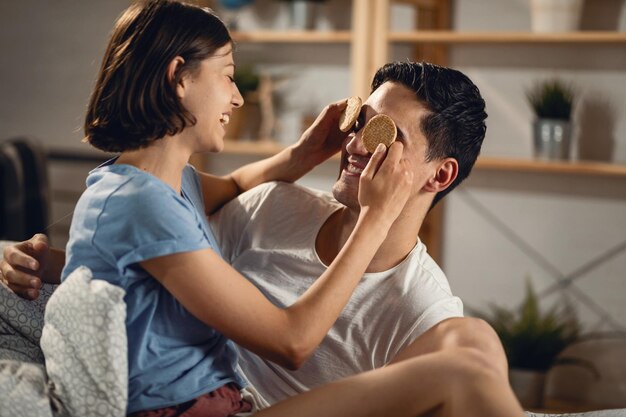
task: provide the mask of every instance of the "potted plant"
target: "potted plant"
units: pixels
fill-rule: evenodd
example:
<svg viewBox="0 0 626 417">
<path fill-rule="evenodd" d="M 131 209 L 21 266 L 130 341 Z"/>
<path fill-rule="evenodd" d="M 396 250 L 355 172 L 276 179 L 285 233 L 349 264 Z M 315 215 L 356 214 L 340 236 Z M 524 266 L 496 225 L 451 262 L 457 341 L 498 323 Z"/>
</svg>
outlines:
<svg viewBox="0 0 626 417">
<path fill-rule="evenodd" d="M 567 302 L 554 306 L 545 313 L 541 312 L 536 295 L 529 280 L 527 281 L 526 296 L 518 310 L 511 310 L 491 303 L 488 312 L 472 312 L 477 316 L 487 321 L 495 330 L 502 342 L 509 364 L 511 385 L 523 406 L 532 408 L 541 406 L 545 376 L 548 369 L 557 364 L 557 357 L 561 351 L 578 339 L 580 334 L 580 326 L 574 311 Z M 571 363 L 576 361 L 565 358 L 558 360 L 566 363 Z"/>
<path fill-rule="evenodd" d="M 545 159 L 569 159 L 571 136 L 571 117 L 574 100 L 574 91 L 569 85 L 557 79 L 541 82 L 536 84 L 526 92 L 527 98 L 536 116 L 533 127 L 534 145 L 534 151 L 535 157 Z"/>
</svg>

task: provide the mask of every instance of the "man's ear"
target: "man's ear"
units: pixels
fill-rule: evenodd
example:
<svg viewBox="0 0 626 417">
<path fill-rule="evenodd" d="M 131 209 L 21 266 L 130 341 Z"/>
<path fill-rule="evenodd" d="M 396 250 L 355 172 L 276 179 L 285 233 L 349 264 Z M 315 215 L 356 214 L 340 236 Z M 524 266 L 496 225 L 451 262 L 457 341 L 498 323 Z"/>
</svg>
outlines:
<svg viewBox="0 0 626 417">
<path fill-rule="evenodd" d="M 176 75 L 181 69 L 185 62 L 185 60 L 180 56 L 176 56 L 168 65 L 166 75 L 169 83 L 172 84 L 176 81 Z M 186 80 L 184 76 L 183 76 L 178 79 L 178 81 L 174 87 L 175 87 L 178 98 L 180 99 L 184 96 L 185 90 L 185 86 Z"/>
<path fill-rule="evenodd" d="M 446 158 L 439 163 L 434 175 L 427 182 L 424 187 L 425 191 L 437 193 L 446 189 L 454 182 L 458 174 L 458 163 L 456 159 L 452 158 Z"/>
</svg>

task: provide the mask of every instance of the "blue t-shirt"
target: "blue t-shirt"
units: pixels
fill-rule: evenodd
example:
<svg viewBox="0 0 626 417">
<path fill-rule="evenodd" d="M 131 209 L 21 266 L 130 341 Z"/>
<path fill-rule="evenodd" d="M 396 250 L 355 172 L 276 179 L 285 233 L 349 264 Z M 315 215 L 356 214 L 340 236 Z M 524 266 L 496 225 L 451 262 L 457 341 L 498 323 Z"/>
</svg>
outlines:
<svg viewBox="0 0 626 417">
<path fill-rule="evenodd" d="M 165 255 L 210 248 L 220 253 L 206 218 L 199 179 L 191 166 L 186 167 L 183 174 L 181 194 L 176 193 L 172 188 L 155 177 L 132 166 L 119 164 L 106 164 L 90 172 L 87 181 L 87 188 L 78 202 L 73 217 L 62 280 L 79 266 L 84 265 L 92 270 L 94 278 L 101 279 L 123 288 L 126 292 L 129 378 L 129 392 L 128 413 L 164 407 L 182 403 L 214 390 L 227 383 L 234 382 L 243 387 L 245 383 L 235 370 L 237 358 L 232 342 L 194 317 L 155 279 L 139 266 L 139 262 Z"/>
</svg>

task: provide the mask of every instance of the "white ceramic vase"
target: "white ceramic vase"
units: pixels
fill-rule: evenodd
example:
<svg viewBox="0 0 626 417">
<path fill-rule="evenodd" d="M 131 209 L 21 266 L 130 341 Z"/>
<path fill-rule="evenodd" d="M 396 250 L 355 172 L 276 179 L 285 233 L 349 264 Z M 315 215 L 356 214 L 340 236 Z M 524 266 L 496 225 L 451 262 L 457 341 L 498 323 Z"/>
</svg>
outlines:
<svg viewBox="0 0 626 417">
<path fill-rule="evenodd" d="M 511 386 L 514 392 L 521 404 L 525 409 L 540 408 L 543 401 L 546 373 L 542 372 L 523 369 L 511 369 L 509 372 L 509 377 Z"/>
<path fill-rule="evenodd" d="M 579 30 L 579 24 L 583 6 L 584 0 L 530 0 L 531 16 L 531 27 L 533 32 L 547 33 L 554 32 L 567 32 Z"/>
</svg>

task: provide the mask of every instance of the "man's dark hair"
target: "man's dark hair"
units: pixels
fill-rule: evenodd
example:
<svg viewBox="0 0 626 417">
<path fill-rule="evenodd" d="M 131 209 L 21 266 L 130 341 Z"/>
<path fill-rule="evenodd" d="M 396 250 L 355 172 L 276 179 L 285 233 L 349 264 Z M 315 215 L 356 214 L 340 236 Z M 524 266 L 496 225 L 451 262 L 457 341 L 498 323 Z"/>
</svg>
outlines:
<svg viewBox="0 0 626 417">
<path fill-rule="evenodd" d="M 181 105 L 176 93 L 176 85 L 183 74 L 195 72 L 203 60 L 213 55 L 215 51 L 232 41 L 227 29 L 220 19 L 209 9 L 167 0 L 152 0 L 138 3 L 128 8 L 118 19 L 112 32 L 89 104 L 84 126 L 85 140 L 103 151 L 116 152 L 138 149 L 157 139 L 180 132 L 187 126 L 196 123 L 195 117 Z M 168 65 L 178 55 L 185 61 L 170 81 L 167 75 Z"/>
<path fill-rule="evenodd" d="M 479 154 L 486 131 L 486 120 L 485 103 L 477 87 L 469 78 L 459 71 L 428 63 L 402 62 L 388 63 L 378 70 L 372 82 L 372 92 L 386 82 L 397 82 L 414 91 L 419 102 L 426 106 L 428 113 L 419 121 L 420 127 L 428 142 L 427 161 L 451 157 L 458 161 L 459 169 L 457 177 L 450 186 L 435 196 L 431 208 L 465 179 L 469 174 Z"/>
</svg>

